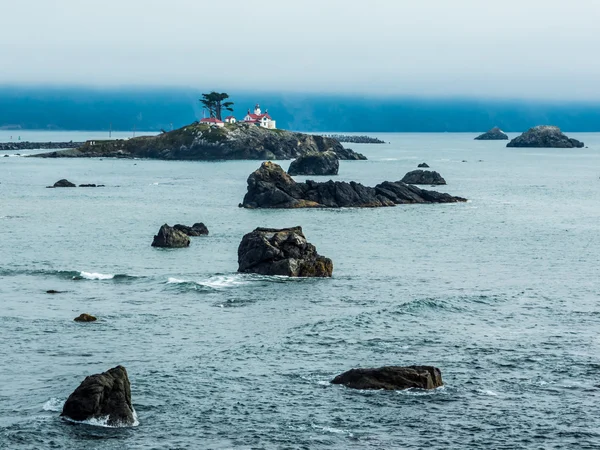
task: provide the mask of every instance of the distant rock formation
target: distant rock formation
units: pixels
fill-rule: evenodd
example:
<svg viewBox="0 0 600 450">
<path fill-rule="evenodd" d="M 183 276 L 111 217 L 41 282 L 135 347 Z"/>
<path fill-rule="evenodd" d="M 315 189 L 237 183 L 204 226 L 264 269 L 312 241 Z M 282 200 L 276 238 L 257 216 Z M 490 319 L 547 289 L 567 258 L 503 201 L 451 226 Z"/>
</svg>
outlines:
<svg viewBox="0 0 600 450">
<path fill-rule="evenodd" d="M 195 123 L 179 129 L 154 136 L 144 136 L 126 140 L 103 140 L 89 141 L 76 149 L 40 154 L 34 156 L 47 158 L 70 157 L 106 157 L 129 158 L 146 158 L 166 160 L 240 160 L 247 159 L 258 160 L 281 159 L 293 159 L 305 154 L 332 151 L 341 159 L 357 160 L 366 158 L 362 155 L 344 147 L 336 139 L 275 129 L 270 129 L 242 123 L 227 124 L 222 128 L 203 123 Z"/>
<path fill-rule="evenodd" d="M 495 127 L 485 133 L 482 134 L 475 138 L 475 140 L 507 140 L 510 138 L 503 132 L 502 132 L 500 128 L 496 127 Z"/>
<path fill-rule="evenodd" d="M 327 151 L 326 152 L 314 153 L 308 154 L 301 156 L 292 162 L 288 170 L 288 174 L 293 176 L 300 175 L 337 175 L 339 170 L 339 161 L 334 151 Z"/>
<path fill-rule="evenodd" d="M 341 384 L 354 389 L 372 389 L 395 390 L 401 390 L 413 388 L 424 389 L 434 389 L 443 385 L 441 371 L 437 368 L 430 366 L 411 366 L 405 367 L 389 366 L 372 369 L 352 369 L 336 377 L 332 381 L 333 384 Z"/>
<path fill-rule="evenodd" d="M 64 405 L 61 416 L 77 421 L 83 421 L 93 419 L 105 421 L 108 426 L 129 426 L 134 425 L 136 421 L 131 399 L 130 383 L 126 369 L 122 366 L 117 366 L 104 373 L 88 376 L 69 397 Z"/>
<path fill-rule="evenodd" d="M 424 163 L 420 163 L 418 166 L 418 168 L 428 168 L 430 167 L 427 163 L 423 162 Z"/>
<path fill-rule="evenodd" d="M 47 186 L 47 188 L 62 188 L 69 187 L 67 188 L 75 187 L 77 186 L 73 183 L 65 179 L 62 179 L 58 181 L 52 186 Z"/>
<path fill-rule="evenodd" d="M 408 184 L 419 185 L 445 185 L 446 183 L 445 179 L 436 171 L 419 170 L 415 170 L 406 174 L 401 181 Z"/>
<path fill-rule="evenodd" d="M 582 148 L 585 144 L 575 139 L 569 138 L 556 126 L 536 126 L 511 141 L 507 145 L 507 147 L 519 147 L 528 148 L 532 147 L 539 148 Z"/>
<path fill-rule="evenodd" d="M 326 137 L 332 138 L 337 140 L 342 143 L 375 144 L 385 144 L 386 142 L 377 138 L 367 136 L 363 136 L 347 135 L 333 134 L 335 135 L 326 135 Z"/>
<path fill-rule="evenodd" d="M 258 228 L 244 236 L 238 248 L 238 272 L 247 273 L 254 273 L 264 275 L 276 275 L 294 277 L 332 277 L 333 265 L 331 260 L 318 254 L 315 246 L 307 242 L 300 226 L 291 228 L 281 229 Z"/>
<path fill-rule="evenodd" d="M 97 320 L 97 318 L 96 317 L 86 313 L 84 313 L 74 319 L 74 321 L 79 322 L 93 322 Z"/>
<path fill-rule="evenodd" d="M 18 141 L 16 142 L 10 142 L 0 143 L 0 151 L 28 150 L 39 150 L 62 149 L 68 149 L 75 148 L 79 147 L 85 143 L 81 142 L 38 142 Z"/>
<path fill-rule="evenodd" d="M 208 228 L 202 223 L 196 223 L 191 227 L 179 224 L 174 225 L 174 229 L 178 230 L 191 237 L 195 237 L 209 234 Z"/>
<path fill-rule="evenodd" d="M 88 184 L 80 184 L 79 187 L 105 187 L 104 185 Z"/>
<path fill-rule="evenodd" d="M 466 199 L 432 191 L 423 190 L 415 186 L 400 182 L 383 182 L 372 188 L 353 182 L 337 182 L 331 181 L 320 183 L 310 180 L 303 183 L 297 183 L 277 164 L 270 162 L 266 162 L 248 177 L 248 190 L 240 206 L 247 208 L 305 208 L 312 207 L 321 208 L 356 207 L 374 207 L 393 206 L 397 204 L 418 203 L 443 203 L 464 202 Z"/>
<path fill-rule="evenodd" d="M 154 247 L 171 248 L 179 248 L 188 247 L 190 244 L 190 240 L 188 236 L 181 231 L 169 226 L 168 224 L 164 224 L 160 229 L 157 235 L 155 236 L 151 245 Z"/>
</svg>

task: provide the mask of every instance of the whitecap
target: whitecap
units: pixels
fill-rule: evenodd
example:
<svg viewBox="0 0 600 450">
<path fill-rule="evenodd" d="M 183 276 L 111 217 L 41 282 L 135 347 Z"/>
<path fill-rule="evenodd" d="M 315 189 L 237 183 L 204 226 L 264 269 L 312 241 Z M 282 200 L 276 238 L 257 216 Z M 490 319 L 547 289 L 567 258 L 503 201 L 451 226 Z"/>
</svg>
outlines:
<svg viewBox="0 0 600 450">
<path fill-rule="evenodd" d="M 80 276 L 85 279 L 92 280 L 108 280 L 113 279 L 115 275 L 113 274 L 89 273 L 91 272 L 80 271 Z"/>
<path fill-rule="evenodd" d="M 169 278 L 168 279 L 167 284 L 175 284 L 188 283 L 189 281 L 179 279 L 171 277 Z"/>
<path fill-rule="evenodd" d="M 481 390 L 477 391 L 485 395 L 492 396 L 498 396 L 498 393 L 495 392 L 490 390 Z"/>
<path fill-rule="evenodd" d="M 348 433 L 348 430 L 344 430 L 326 426 L 321 426 L 313 424 L 312 423 L 312 427 L 315 429 L 331 433 L 338 434 L 343 434 Z"/>
<path fill-rule="evenodd" d="M 197 284 L 202 286 L 209 287 L 215 289 L 220 289 L 240 285 L 244 285 L 248 283 L 248 281 L 239 276 L 215 276 L 206 281 L 198 282 Z"/>
<path fill-rule="evenodd" d="M 43 411 L 48 411 L 61 412 L 65 401 L 56 398 L 52 398 L 46 402 L 43 406 Z"/>
<path fill-rule="evenodd" d="M 109 428 L 124 428 L 135 427 L 139 426 L 139 422 L 137 414 L 134 408 L 132 412 L 133 413 L 134 423 L 131 425 L 122 424 L 114 425 L 109 425 L 108 422 L 109 416 L 98 418 L 93 418 L 82 421 L 77 421 L 67 417 L 63 417 L 63 419 L 73 423 L 81 424 L 100 427 Z"/>
</svg>

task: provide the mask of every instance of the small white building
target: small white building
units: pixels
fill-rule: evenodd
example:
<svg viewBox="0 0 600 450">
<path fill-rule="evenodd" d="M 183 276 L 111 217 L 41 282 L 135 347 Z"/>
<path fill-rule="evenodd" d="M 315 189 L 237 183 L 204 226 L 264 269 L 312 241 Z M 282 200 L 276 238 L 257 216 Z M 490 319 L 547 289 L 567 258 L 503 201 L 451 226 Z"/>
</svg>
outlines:
<svg viewBox="0 0 600 450">
<path fill-rule="evenodd" d="M 225 118 L 225 123 L 233 124 L 237 122 L 236 118 L 234 116 L 230 115 Z"/>
<path fill-rule="evenodd" d="M 200 120 L 200 124 L 204 124 L 213 125 L 220 127 L 224 127 L 225 123 L 222 121 L 216 118 L 204 118 Z"/>
<path fill-rule="evenodd" d="M 267 110 L 263 114 L 258 103 L 254 108 L 254 113 L 251 113 L 249 109 L 248 112 L 243 121 L 245 123 L 253 124 L 258 126 L 270 129 L 276 129 L 276 121 L 272 119 Z"/>
</svg>

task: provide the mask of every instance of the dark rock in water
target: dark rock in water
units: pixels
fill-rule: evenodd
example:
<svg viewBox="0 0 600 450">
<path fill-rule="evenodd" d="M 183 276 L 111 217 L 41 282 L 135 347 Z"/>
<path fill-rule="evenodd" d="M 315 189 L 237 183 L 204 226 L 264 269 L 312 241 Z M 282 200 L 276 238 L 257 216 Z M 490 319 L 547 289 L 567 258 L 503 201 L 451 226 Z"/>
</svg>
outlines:
<svg viewBox="0 0 600 450">
<path fill-rule="evenodd" d="M 482 134 L 475 138 L 475 140 L 509 140 L 508 136 L 497 127 L 495 127 L 490 130 L 483 134 Z"/>
<path fill-rule="evenodd" d="M 529 148 L 533 147 L 538 148 L 580 148 L 584 147 L 584 143 L 572 138 L 568 138 L 558 127 L 552 126 L 536 126 L 511 141 L 507 145 L 507 147 L 518 147 Z"/>
<path fill-rule="evenodd" d="M 434 171 L 415 170 L 406 174 L 401 181 L 408 184 L 425 185 L 445 185 L 446 181 L 438 172 Z"/>
<path fill-rule="evenodd" d="M 420 164 L 419 163 L 418 168 L 427 168 L 431 167 L 426 163 L 424 162 Z"/>
<path fill-rule="evenodd" d="M 349 207 L 375 207 L 392 206 L 396 204 L 415 203 L 449 203 L 466 201 L 465 199 L 433 191 L 427 191 L 401 181 L 393 182 L 384 182 L 374 187 L 367 187 L 355 182 L 337 182 L 331 181 L 320 183 L 309 180 L 303 183 L 297 183 L 277 164 L 270 162 L 266 162 L 248 177 L 248 190 L 240 207 L 251 208 L 266 208 Z"/>
<path fill-rule="evenodd" d="M 339 170 L 339 161 L 336 154 L 332 151 L 328 151 L 326 152 L 309 154 L 301 156 L 290 164 L 288 175 L 337 175 Z"/>
<path fill-rule="evenodd" d="M 47 290 L 46 293 L 49 294 L 58 294 L 63 293 L 63 291 L 59 291 L 51 289 L 52 290 Z"/>
<path fill-rule="evenodd" d="M 372 369 L 353 369 L 335 377 L 332 381 L 333 384 L 341 384 L 354 389 L 370 389 L 401 390 L 413 388 L 424 389 L 434 389 L 443 385 L 440 369 L 430 366 L 411 366 L 405 367 L 389 366 Z"/>
<path fill-rule="evenodd" d="M 333 265 L 331 260 L 318 254 L 315 246 L 307 242 L 300 226 L 292 228 L 280 229 L 258 228 L 243 237 L 238 249 L 238 272 L 249 273 L 255 273 L 265 275 L 277 275 L 293 277 L 332 277 Z"/>
<path fill-rule="evenodd" d="M 80 184 L 79 187 L 105 187 L 105 185 L 88 184 Z"/>
<path fill-rule="evenodd" d="M 175 224 L 173 228 L 182 232 L 188 236 L 194 237 L 197 236 L 208 235 L 209 231 L 207 227 L 202 223 L 196 223 L 191 227 L 179 224 Z"/>
<path fill-rule="evenodd" d="M 35 155 L 39 157 L 53 158 L 66 157 L 89 157 L 148 158 L 166 160 L 229 160 L 250 159 L 257 160 L 280 159 L 293 159 L 305 154 L 318 152 L 333 151 L 339 159 L 361 160 L 366 159 L 363 155 L 346 148 L 336 139 L 325 137 L 274 129 L 270 129 L 242 123 L 227 124 L 223 127 L 212 127 L 207 124 L 195 123 L 185 127 L 155 136 L 143 136 L 126 140 L 95 140 L 87 142 L 78 148 Z"/>
<path fill-rule="evenodd" d="M 118 366 L 103 373 L 86 377 L 80 385 L 68 398 L 63 408 L 61 416 L 77 421 L 83 421 L 93 419 L 106 420 L 106 424 L 110 426 L 130 426 L 135 424 L 136 420 L 131 400 L 131 390 L 127 372 L 123 366 Z"/>
<path fill-rule="evenodd" d="M 79 322 L 93 322 L 97 320 L 97 318 L 89 314 L 85 313 L 82 314 L 74 319 L 74 321 Z"/>
<path fill-rule="evenodd" d="M 75 187 L 77 186 L 73 183 L 72 183 L 65 179 L 62 179 L 58 181 L 52 186 L 47 186 L 50 188 L 58 188 L 71 187 Z"/>
<path fill-rule="evenodd" d="M 169 226 L 168 224 L 164 224 L 160 229 L 157 235 L 155 236 L 151 245 L 154 247 L 173 248 L 177 248 L 188 247 L 190 244 L 190 240 L 188 236 L 181 231 Z"/>
<path fill-rule="evenodd" d="M 9 155 L 7 154 L 5 154 L 4 157 L 9 157 Z"/>
</svg>

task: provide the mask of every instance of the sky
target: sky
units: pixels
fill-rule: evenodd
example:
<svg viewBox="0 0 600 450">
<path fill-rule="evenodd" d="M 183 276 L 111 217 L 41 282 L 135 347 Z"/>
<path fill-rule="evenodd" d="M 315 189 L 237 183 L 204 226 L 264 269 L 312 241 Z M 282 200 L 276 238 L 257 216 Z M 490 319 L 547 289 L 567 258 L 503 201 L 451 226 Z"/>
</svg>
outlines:
<svg viewBox="0 0 600 450">
<path fill-rule="evenodd" d="M 0 0 L 0 84 L 45 84 L 99 86 L 179 86 L 203 90 L 336 93 L 383 96 L 473 97 L 523 99 L 600 100 L 600 27 L 600 0 L 235 0 Z"/>
</svg>

